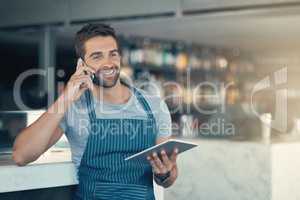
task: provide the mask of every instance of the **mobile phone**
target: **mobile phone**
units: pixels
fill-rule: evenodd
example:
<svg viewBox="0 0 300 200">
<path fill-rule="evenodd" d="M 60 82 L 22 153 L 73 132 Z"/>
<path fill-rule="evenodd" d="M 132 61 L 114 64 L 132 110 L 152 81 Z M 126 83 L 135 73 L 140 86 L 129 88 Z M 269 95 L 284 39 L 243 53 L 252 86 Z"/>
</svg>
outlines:
<svg viewBox="0 0 300 200">
<path fill-rule="evenodd" d="M 93 84 L 94 84 L 99 86 L 101 81 L 93 72 L 93 74 L 89 76 L 91 77 Z"/>
<path fill-rule="evenodd" d="M 90 76 L 91 80 L 92 80 L 93 84 L 99 85 L 100 83 L 100 79 L 94 74 L 96 73 L 92 73 Z M 88 72 L 86 71 L 83 72 L 87 75 L 88 75 Z"/>
<path fill-rule="evenodd" d="M 92 73 L 90 76 L 91 80 L 92 80 L 93 84 L 100 85 L 101 80 L 94 74 L 96 73 Z M 86 64 L 81 57 L 80 59 L 79 57 L 78 62 L 80 62 Z M 86 71 L 83 72 L 87 75 L 90 74 Z"/>
</svg>

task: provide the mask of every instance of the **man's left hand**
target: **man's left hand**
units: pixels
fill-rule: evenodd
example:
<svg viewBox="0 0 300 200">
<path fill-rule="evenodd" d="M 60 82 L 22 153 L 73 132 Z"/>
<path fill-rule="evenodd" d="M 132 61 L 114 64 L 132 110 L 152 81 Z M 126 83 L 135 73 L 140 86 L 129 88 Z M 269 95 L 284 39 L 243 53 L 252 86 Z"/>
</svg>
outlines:
<svg viewBox="0 0 300 200">
<path fill-rule="evenodd" d="M 174 183 L 177 177 L 177 165 L 176 161 L 178 152 L 178 149 L 174 149 L 174 150 L 171 156 L 169 158 L 167 154 L 163 149 L 160 153 L 161 157 L 161 160 L 159 157 L 157 154 L 158 153 L 153 153 L 153 155 L 147 157 L 152 167 L 154 174 L 154 176 L 166 175 L 169 171 L 170 172 L 170 176 L 167 180 L 162 186 L 167 187 L 168 187 Z"/>
</svg>

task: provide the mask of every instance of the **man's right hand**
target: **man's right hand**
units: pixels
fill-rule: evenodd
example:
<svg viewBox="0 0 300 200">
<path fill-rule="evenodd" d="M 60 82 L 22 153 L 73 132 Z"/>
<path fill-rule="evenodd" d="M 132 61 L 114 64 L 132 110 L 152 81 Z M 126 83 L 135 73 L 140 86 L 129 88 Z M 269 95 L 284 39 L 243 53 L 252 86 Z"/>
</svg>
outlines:
<svg viewBox="0 0 300 200">
<path fill-rule="evenodd" d="M 67 101 L 70 102 L 76 101 L 82 95 L 84 91 L 88 89 L 92 90 L 93 88 L 93 83 L 90 77 L 91 74 L 95 73 L 95 70 L 85 65 L 81 59 L 78 59 L 77 64 L 76 70 L 74 74 L 73 74 L 68 82 L 66 87 L 64 91 L 64 95 Z"/>
</svg>

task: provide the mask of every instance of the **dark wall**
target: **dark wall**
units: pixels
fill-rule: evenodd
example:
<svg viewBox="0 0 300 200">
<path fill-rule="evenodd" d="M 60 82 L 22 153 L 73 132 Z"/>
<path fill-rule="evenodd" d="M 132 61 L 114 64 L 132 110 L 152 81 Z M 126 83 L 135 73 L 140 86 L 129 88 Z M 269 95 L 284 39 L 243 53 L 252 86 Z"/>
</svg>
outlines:
<svg viewBox="0 0 300 200">
<path fill-rule="evenodd" d="M 72 196 L 75 191 L 76 186 L 67 186 L 63 187 L 59 187 L 40 189 L 23 191 L 15 192 L 4 193 L 0 193 L 0 199 L 3 200 L 31 200 L 35 199 L 40 200 L 71 200 Z"/>
<path fill-rule="evenodd" d="M 38 44 L 23 44 L 11 42 L 0 40 L 0 58 L 1 62 L 0 83 L 0 90 L 1 94 L 0 99 L 0 110 L 15 110 L 16 108 L 15 104 L 13 100 L 13 87 L 16 80 L 19 75 L 26 70 L 32 68 L 36 68 L 38 65 Z M 32 77 L 25 81 L 22 90 L 26 91 L 32 85 L 36 85 L 37 77 Z"/>
<path fill-rule="evenodd" d="M 6 41 L 0 38 L 0 59 L 1 63 L 0 82 L 0 110 L 19 110 L 14 101 L 13 94 L 13 89 L 15 82 L 20 74 L 25 71 L 30 69 L 34 69 L 38 68 L 38 43 L 24 43 L 26 42 L 19 43 L 11 41 Z M 60 76 L 56 74 L 56 82 L 67 82 L 67 81 L 76 68 L 76 64 L 77 60 L 75 54 L 75 52 L 72 46 L 68 47 L 62 47 L 59 43 L 59 38 L 57 42 L 58 46 L 56 52 L 56 63 L 55 70 L 64 70 L 64 76 Z M 48 102 L 46 102 L 47 96 L 40 96 L 38 86 L 40 77 L 35 75 L 27 78 L 22 85 L 22 90 L 21 94 L 23 100 L 27 106 L 33 109 L 37 109 L 44 108 Z"/>
</svg>

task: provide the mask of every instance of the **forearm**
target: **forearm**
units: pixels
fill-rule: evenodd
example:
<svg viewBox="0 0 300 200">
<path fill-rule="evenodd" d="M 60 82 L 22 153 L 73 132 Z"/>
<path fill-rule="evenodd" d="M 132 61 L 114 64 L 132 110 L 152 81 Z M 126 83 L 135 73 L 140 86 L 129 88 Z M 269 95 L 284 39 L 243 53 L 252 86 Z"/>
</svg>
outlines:
<svg viewBox="0 0 300 200">
<path fill-rule="evenodd" d="M 15 141 L 13 149 L 13 158 L 18 165 L 25 165 L 37 159 L 47 148 L 52 136 L 57 128 L 67 109 L 70 104 L 65 100 L 64 96 L 60 96 L 38 120 L 28 127 L 23 130 L 18 136 Z"/>
</svg>

